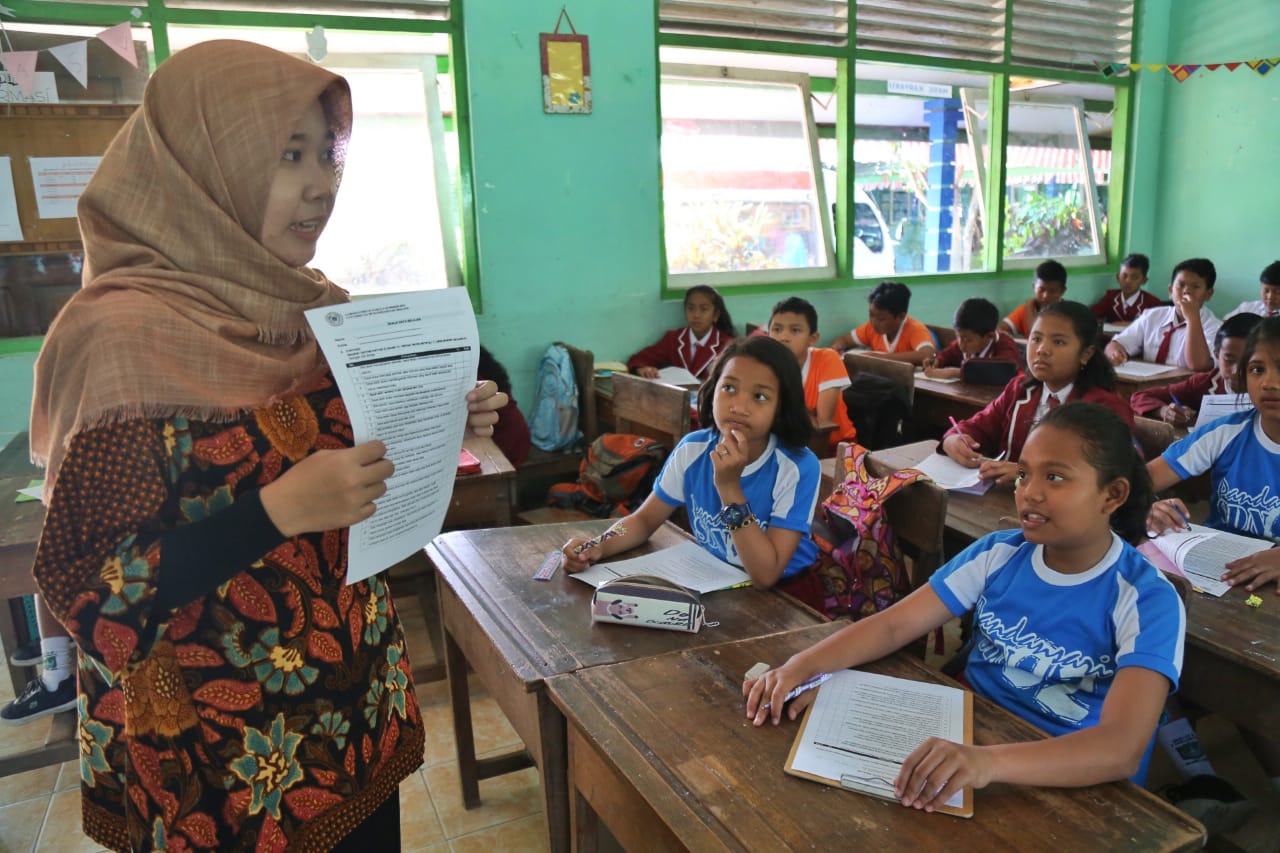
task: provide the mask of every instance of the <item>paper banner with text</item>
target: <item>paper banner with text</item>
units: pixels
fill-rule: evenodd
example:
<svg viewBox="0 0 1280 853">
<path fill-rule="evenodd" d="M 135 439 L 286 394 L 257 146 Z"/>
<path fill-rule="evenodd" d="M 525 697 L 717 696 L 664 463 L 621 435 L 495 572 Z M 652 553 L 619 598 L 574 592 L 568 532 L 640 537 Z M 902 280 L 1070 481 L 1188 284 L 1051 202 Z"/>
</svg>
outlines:
<svg viewBox="0 0 1280 853">
<path fill-rule="evenodd" d="M 96 37 L 136 68 L 139 64 L 133 49 L 131 30 L 131 23 L 123 22 L 98 33 Z"/>
<path fill-rule="evenodd" d="M 82 40 L 48 48 L 48 52 L 72 74 L 82 87 L 88 88 L 87 41 Z"/>
<path fill-rule="evenodd" d="M 0 64 L 13 78 L 15 83 L 24 94 L 31 95 L 34 89 L 35 71 L 37 51 L 13 51 L 9 52 L 0 52 Z"/>
</svg>

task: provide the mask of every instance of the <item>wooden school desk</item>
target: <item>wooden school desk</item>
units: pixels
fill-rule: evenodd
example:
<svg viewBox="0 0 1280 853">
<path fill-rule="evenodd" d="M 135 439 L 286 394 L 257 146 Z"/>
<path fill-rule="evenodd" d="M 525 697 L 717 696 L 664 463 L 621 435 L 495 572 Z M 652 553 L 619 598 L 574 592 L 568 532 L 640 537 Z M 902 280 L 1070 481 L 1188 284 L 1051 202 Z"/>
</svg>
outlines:
<svg viewBox="0 0 1280 853">
<path fill-rule="evenodd" d="M 1154 387 L 1160 387 L 1182 381 L 1192 375 L 1194 371 L 1179 367 L 1169 367 L 1167 371 L 1156 375 L 1139 379 L 1116 376 L 1116 392 L 1126 400 L 1138 391 Z"/>
<path fill-rule="evenodd" d="M 6 655 L 30 639 L 22 597 L 37 592 L 32 572 L 36 548 L 45 516 L 45 506 L 39 501 L 15 503 L 16 489 L 27 487 L 32 479 L 40 479 L 43 473 L 29 462 L 28 434 L 24 432 L 16 435 L 0 453 L 0 586 L 6 599 L 0 607 L 0 640 L 3 644 L 10 680 L 16 697 L 25 688 L 28 677 L 37 674 L 34 667 L 16 667 L 8 663 Z M 74 710 L 53 715 L 44 746 L 0 758 L 0 777 L 75 759 L 79 751 Z"/>
<path fill-rule="evenodd" d="M 1003 386 L 974 385 L 961 382 L 944 382 L 928 378 L 921 372 L 914 376 L 915 394 L 913 408 L 913 421 L 922 434 L 940 437 L 950 426 L 950 417 L 960 421 L 977 413 L 998 396 L 1002 390 Z"/>
<path fill-rule="evenodd" d="M 1231 721 L 1264 737 L 1275 738 L 1280 729 L 1280 598 L 1270 584 L 1256 592 L 1264 603 L 1257 609 L 1244 604 L 1250 593 L 1241 588 L 1232 589 L 1219 598 L 1193 591 L 1187 599 L 1187 630 L 1180 695 L 1199 706 L 1215 711 Z"/>
<path fill-rule="evenodd" d="M 895 802 L 830 787 L 784 774 L 783 767 L 799 727 L 793 722 L 754 728 L 746 718 L 741 691 L 742 674 L 758 660 L 776 665 L 843 626 L 836 622 L 762 638 L 736 641 L 584 670 L 550 679 L 547 688 L 567 719 L 574 849 L 594 852 L 601 820 L 624 849 L 713 851 L 842 850 L 1052 851 L 1099 850 L 1181 851 L 1199 849 L 1206 837 L 1200 825 L 1154 795 L 1127 781 L 1076 789 L 1040 788 L 995 784 L 975 793 L 975 817 L 964 819 L 906 808 Z M 988 701 L 975 696 L 974 742 L 982 745 L 1044 738 L 1036 728 Z M 956 684 L 901 651 L 862 669 L 917 680 Z"/>
<path fill-rule="evenodd" d="M 704 595 L 709 620 L 720 624 L 695 634 L 590 623 L 591 588 L 560 570 L 549 583 L 531 580 L 543 557 L 573 536 L 597 534 L 607 527 L 607 521 L 445 533 L 425 549 L 436 568 L 463 799 L 469 809 L 479 804 L 478 781 L 535 764 L 539 768 L 552 850 L 569 850 L 569 823 L 565 721 L 544 690 L 547 677 L 601 665 L 704 646 L 734 638 L 766 635 L 826 621 L 819 614 L 787 595 L 745 588 Z M 476 760 L 467 679 L 469 664 L 523 740 L 526 752 Z M 675 525 L 667 524 L 645 545 L 625 557 L 689 540 Z"/>
<path fill-rule="evenodd" d="M 450 505 L 443 523 L 445 529 L 510 526 L 516 501 L 516 470 L 491 438 L 468 435 L 463 441 L 463 447 L 477 457 L 481 464 L 480 473 L 456 476 Z"/>
</svg>

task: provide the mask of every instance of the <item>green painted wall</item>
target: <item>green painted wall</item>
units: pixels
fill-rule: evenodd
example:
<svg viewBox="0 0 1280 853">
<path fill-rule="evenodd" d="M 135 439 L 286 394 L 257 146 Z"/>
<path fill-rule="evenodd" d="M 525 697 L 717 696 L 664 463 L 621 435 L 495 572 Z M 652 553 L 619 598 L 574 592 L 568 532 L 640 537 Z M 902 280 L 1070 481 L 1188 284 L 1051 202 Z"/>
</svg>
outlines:
<svg viewBox="0 0 1280 853">
<path fill-rule="evenodd" d="M 684 324 L 680 302 L 660 300 L 657 87 L 653 4 L 608 0 L 577 0 L 572 11 L 575 28 L 590 37 L 594 113 L 587 116 L 546 115 L 542 112 L 538 33 L 551 29 L 563 3 L 554 0 L 531 0 L 518 4 L 468 3 L 464 29 L 469 70 L 483 314 L 478 321 L 482 340 L 509 369 L 520 405 L 529 408 L 537 360 L 549 342 L 563 340 L 594 351 L 598 360 L 623 360 L 666 330 Z M 948 324 L 958 302 L 979 291 L 1007 310 L 1031 295 L 1031 272 L 1015 281 L 920 286 L 913 295 L 912 313 L 927 322 Z M 816 305 L 824 342 L 866 318 L 866 284 L 817 292 L 798 291 Z M 740 331 L 745 322 L 764 323 L 779 294 L 728 296 L 728 307 Z M 1070 296 L 1091 302 L 1111 279 L 1109 275 L 1080 275 L 1070 281 Z"/>
<path fill-rule="evenodd" d="M 1280 257 L 1275 225 L 1276 203 L 1280 183 L 1280 71 L 1262 77 L 1244 66 L 1234 72 L 1201 70 L 1179 85 L 1167 73 L 1140 72 L 1139 89 L 1142 96 L 1162 96 L 1163 104 L 1157 115 L 1141 114 L 1144 124 L 1137 160 L 1156 173 L 1144 190 L 1134 191 L 1134 233 L 1146 236 L 1162 283 L 1167 283 L 1169 269 L 1180 259 L 1197 256 L 1210 257 L 1220 274 L 1211 306 L 1220 317 L 1244 299 L 1258 299 L 1258 275 L 1264 266 Z M 1167 46 L 1145 45 L 1140 61 L 1193 64 L 1245 60 L 1280 54 L 1280 10 L 1274 0 L 1145 0 L 1145 26 L 1167 16 Z"/>
<path fill-rule="evenodd" d="M 658 127 L 653 3 L 579 0 L 572 11 L 577 30 L 590 36 L 594 109 L 590 116 L 545 115 L 542 111 L 538 33 L 552 29 L 562 4 L 553 0 L 527 0 L 521 3 L 466 2 L 465 28 L 472 120 L 482 311 L 481 338 L 510 369 L 520 403 L 529 407 L 538 356 L 549 342 L 560 339 L 594 350 L 599 360 L 620 360 L 683 321 L 680 303 L 659 299 Z M 1269 197 L 1280 188 L 1275 141 L 1280 135 L 1280 71 L 1266 78 L 1241 70 L 1195 75 L 1184 85 L 1147 71 L 1138 76 L 1128 251 L 1147 251 L 1155 260 L 1154 280 L 1163 284 L 1174 259 L 1201 254 L 1214 258 L 1222 277 L 1213 304 L 1220 314 L 1256 292 L 1257 271 L 1280 254 L 1271 237 Z M 1280 27 L 1273 0 L 1237 0 L 1227 16 L 1218 0 L 1145 0 L 1138 59 L 1145 62 L 1245 59 L 1276 53 Z M 1030 294 L 1031 273 L 1012 280 L 916 286 L 911 312 L 927 322 L 948 323 L 958 301 L 980 292 L 1007 310 Z M 24 426 L 31 394 L 30 356 L 0 359 L 0 437 Z M 867 284 L 804 293 L 819 310 L 824 341 L 864 319 Z M 731 295 L 727 302 L 737 324 L 764 322 L 779 294 Z M 1069 297 L 1091 302 L 1111 280 L 1110 274 L 1077 275 L 1070 280 Z"/>
</svg>

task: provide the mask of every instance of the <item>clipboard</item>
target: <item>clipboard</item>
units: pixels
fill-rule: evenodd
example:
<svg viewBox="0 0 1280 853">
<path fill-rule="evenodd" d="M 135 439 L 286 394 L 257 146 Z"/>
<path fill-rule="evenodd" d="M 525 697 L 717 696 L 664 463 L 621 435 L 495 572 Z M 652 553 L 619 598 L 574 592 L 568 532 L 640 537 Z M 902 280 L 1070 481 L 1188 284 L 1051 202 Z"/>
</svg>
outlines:
<svg viewBox="0 0 1280 853">
<path fill-rule="evenodd" d="M 896 770 L 891 775 L 887 772 L 870 779 L 864 779 L 844 773 L 839 778 L 810 772 L 796 767 L 797 755 L 806 740 L 812 740 L 810 726 L 814 719 L 818 701 L 827 685 L 819 688 L 814 701 L 805 710 L 800 721 L 800 726 L 784 766 L 784 771 L 788 774 L 826 785 L 898 802 L 891 789 Z M 973 695 L 971 691 L 940 685 L 933 685 L 962 694 L 963 732 L 962 744 L 973 745 Z M 972 818 L 974 814 L 974 791 L 970 786 L 961 790 L 961 802 L 959 806 L 945 805 L 935 806 L 935 812 L 965 818 Z M 889 679 L 907 684 L 924 684 L 906 679 L 900 679 L 887 676 L 873 676 L 878 679 Z M 886 712 L 892 713 L 893 708 L 885 708 Z M 883 763 L 892 763 L 888 758 Z"/>
</svg>

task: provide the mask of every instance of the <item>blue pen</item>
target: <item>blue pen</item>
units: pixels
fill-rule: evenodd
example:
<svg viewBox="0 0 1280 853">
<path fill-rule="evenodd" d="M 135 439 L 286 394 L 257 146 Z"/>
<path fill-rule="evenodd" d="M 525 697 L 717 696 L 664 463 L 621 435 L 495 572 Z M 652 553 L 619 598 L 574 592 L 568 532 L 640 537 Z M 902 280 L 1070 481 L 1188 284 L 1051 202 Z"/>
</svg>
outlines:
<svg viewBox="0 0 1280 853">
<path fill-rule="evenodd" d="M 1186 529 L 1189 530 L 1191 525 L 1189 517 L 1181 508 L 1177 503 L 1175 499 L 1170 499 L 1168 503 L 1182 520 Z"/>
<path fill-rule="evenodd" d="M 1184 404 L 1178 398 L 1176 395 L 1171 394 L 1171 399 L 1174 404 L 1183 408 Z"/>
</svg>

